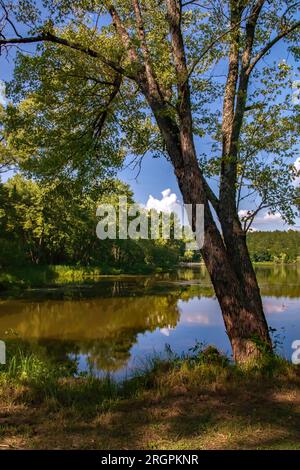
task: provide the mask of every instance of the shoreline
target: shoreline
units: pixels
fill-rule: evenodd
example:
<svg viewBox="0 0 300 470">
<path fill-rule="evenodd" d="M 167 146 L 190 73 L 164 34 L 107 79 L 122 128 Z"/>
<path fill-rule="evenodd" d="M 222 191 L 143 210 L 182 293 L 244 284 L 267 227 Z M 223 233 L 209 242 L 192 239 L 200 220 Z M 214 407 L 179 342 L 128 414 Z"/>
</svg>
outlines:
<svg viewBox="0 0 300 470">
<path fill-rule="evenodd" d="M 205 270 L 205 264 L 201 262 L 199 263 L 183 263 L 170 267 L 157 267 L 150 269 L 139 270 L 127 272 L 119 270 L 112 272 L 106 272 L 102 268 L 96 267 L 85 267 L 58 265 L 45 265 L 2 269 L 0 276 L 0 297 L 20 293 L 29 292 L 33 290 L 61 290 L 69 288 L 75 289 L 88 288 L 98 285 L 106 281 L 131 281 L 136 279 L 151 278 L 162 276 L 176 272 L 181 269 L 195 269 L 199 268 Z M 256 268 L 296 268 L 300 267 L 300 262 L 286 263 L 264 262 L 257 262 L 252 264 Z"/>
<path fill-rule="evenodd" d="M 59 377 L 55 371 L 45 364 L 27 363 L 25 376 L 21 363 L 12 376 L 0 371 L 1 416 L 1 445 L 11 449 L 148 449 L 296 449 L 300 449 L 300 379 L 300 368 L 278 358 L 266 358 L 259 364 L 247 369 L 240 368 L 223 360 L 222 355 L 210 348 L 191 359 L 176 358 L 168 361 L 153 361 L 147 370 L 119 385 L 109 379 Z"/>
</svg>

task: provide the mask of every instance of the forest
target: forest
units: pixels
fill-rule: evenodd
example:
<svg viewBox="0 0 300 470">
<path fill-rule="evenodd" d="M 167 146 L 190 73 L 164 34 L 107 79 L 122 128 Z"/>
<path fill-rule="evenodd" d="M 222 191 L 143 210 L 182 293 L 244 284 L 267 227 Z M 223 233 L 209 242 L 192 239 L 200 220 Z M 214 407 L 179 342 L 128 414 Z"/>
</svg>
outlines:
<svg viewBox="0 0 300 470">
<path fill-rule="evenodd" d="M 133 196 L 129 186 L 115 179 L 107 180 L 92 194 L 79 193 L 59 184 L 43 184 L 37 181 L 26 179 L 19 174 L 0 185 L 0 264 L 4 270 L 16 267 L 58 265 L 65 265 L 81 267 L 97 267 L 101 273 L 140 272 L 149 272 L 156 269 L 168 269 L 176 267 L 180 262 L 201 262 L 201 255 L 199 251 L 185 250 L 185 239 L 175 240 L 171 233 L 170 240 L 160 239 L 136 240 L 131 239 L 99 240 L 96 235 L 96 207 L 102 202 L 117 203 L 119 195 L 126 195 L 132 203 Z M 251 259 L 255 262 L 289 263 L 298 261 L 300 254 L 300 232 L 292 229 L 287 231 L 249 232 L 247 238 Z"/>
<path fill-rule="evenodd" d="M 99 240 L 96 235 L 96 227 L 97 223 L 96 210 L 100 203 L 109 203 L 117 206 L 119 195 L 126 195 L 129 201 L 133 202 L 132 193 L 127 185 L 117 180 L 102 182 L 100 189 L 94 190 L 93 194 L 77 193 L 66 186 L 51 184 L 46 185 L 32 180 L 27 180 L 20 175 L 17 175 L 0 186 L 1 209 L 0 216 L 0 263 L 3 268 L 43 265 L 98 266 L 101 273 L 117 273 L 123 270 L 131 272 L 150 271 L 155 268 L 169 268 L 176 265 L 181 257 L 185 256 L 185 245 L 184 240 L 166 240 L 162 238 L 153 240 L 115 239 Z"/>
</svg>

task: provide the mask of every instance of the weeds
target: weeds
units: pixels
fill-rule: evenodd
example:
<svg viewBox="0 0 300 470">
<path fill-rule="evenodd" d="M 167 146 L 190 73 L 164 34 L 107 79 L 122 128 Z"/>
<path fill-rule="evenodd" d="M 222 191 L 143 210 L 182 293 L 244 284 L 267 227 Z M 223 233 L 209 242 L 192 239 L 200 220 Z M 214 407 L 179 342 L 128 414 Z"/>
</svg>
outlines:
<svg viewBox="0 0 300 470">
<path fill-rule="evenodd" d="M 93 448 L 97 449 L 130 448 L 184 449 L 211 448 L 299 448 L 299 429 L 300 377 L 299 368 L 277 357 L 252 368 L 239 368 L 215 348 L 198 343 L 187 355 L 177 355 L 168 346 L 164 356 L 156 355 L 145 359 L 138 372 L 123 382 L 116 382 L 108 376 L 100 379 L 87 374 L 80 375 L 61 364 L 53 364 L 40 349 L 30 350 L 24 345 L 11 347 L 9 351 L 8 364 L 0 368 L 0 394 L 2 418 L 0 433 L 1 441 L 10 446 L 22 448 Z"/>
<path fill-rule="evenodd" d="M 25 401 L 42 402 L 49 399 L 59 407 L 74 407 L 79 410 L 98 409 L 109 409 L 121 400 L 131 399 L 137 399 L 150 391 L 152 395 L 162 397 L 174 393 L 178 390 L 189 390 L 194 392 L 225 391 L 250 387 L 256 387 L 259 382 L 263 383 L 281 381 L 300 381 L 299 368 L 277 356 L 264 356 L 259 363 L 247 368 L 239 367 L 230 362 L 228 358 L 212 346 L 206 347 L 198 342 L 191 351 L 193 354 L 178 356 L 167 346 L 165 357 L 154 355 L 145 359 L 141 365 L 140 369 L 131 377 L 122 382 L 117 382 L 108 376 L 104 378 L 96 378 L 89 374 L 76 376 L 76 370 L 69 367 L 65 364 L 54 364 L 47 357 L 39 351 L 29 351 L 24 344 L 22 348 L 19 343 L 10 345 L 8 356 L 8 364 L 0 368 L 0 384 L 2 388 L 13 386 L 22 390 L 21 400 Z"/>
</svg>

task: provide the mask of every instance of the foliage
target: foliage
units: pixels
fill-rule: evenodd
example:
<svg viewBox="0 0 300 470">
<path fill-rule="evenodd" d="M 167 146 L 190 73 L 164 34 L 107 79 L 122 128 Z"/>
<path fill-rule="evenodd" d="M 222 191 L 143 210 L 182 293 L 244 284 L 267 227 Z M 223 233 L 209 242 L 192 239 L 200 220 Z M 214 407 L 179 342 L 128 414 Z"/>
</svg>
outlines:
<svg viewBox="0 0 300 470">
<path fill-rule="evenodd" d="M 273 261 L 277 263 L 292 262 L 297 260 L 300 256 L 300 232 L 298 231 L 289 230 L 287 231 L 253 232 L 248 234 L 247 238 L 247 242 L 251 257 L 253 262 L 264 262 Z"/>
<path fill-rule="evenodd" d="M 120 195 L 127 195 L 128 203 L 132 202 L 132 194 L 128 187 L 116 180 L 104 181 L 98 191 L 94 189 L 93 194 L 74 191 L 73 186 L 62 185 L 58 182 L 51 182 L 47 184 L 25 179 L 21 175 L 17 175 L 0 186 L 0 226 L 1 230 L 0 243 L 0 265 L 5 266 L 20 266 L 24 264 L 42 264 L 46 265 L 65 264 L 87 266 L 98 266 L 102 273 L 115 272 L 126 269 L 138 272 L 160 266 L 165 268 L 173 266 L 178 263 L 180 255 L 184 250 L 184 242 L 180 240 L 164 240 L 160 238 L 153 240 L 133 239 L 99 240 L 96 235 L 96 209 L 100 203 L 108 203 L 116 205 Z"/>
<path fill-rule="evenodd" d="M 102 6 L 92 0 L 79 2 L 44 0 L 42 13 L 33 2 L 15 0 L 9 5 L 10 20 L 29 25 L 28 34 L 47 32 L 56 35 L 68 43 L 81 44 L 80 50 L 47 41 L 39 45 L 35 54 L 17 53 L 14 78 L 7 86 L 9 104 L 1 115 L 3 139 L 7 144 L 2 149 L 2 159 L 9 164 L 13 154 L 15 164 L 29 172 L 44 178 L 62 177 L 87 187 L 95 185 L 102 177 L 113 174 L 127 155 L 139 165 L 147 151 L 155 156 L 163 155 L 169 158 L 155 119 L 149 111 L 149 100 L 135 79 L 144 58 L 143 45 L 131 2 L 120 0 L 104 2 Z M 287 60 L 275 60 L 271 48 L 264 61 L 259 61 L 251 75 L 250 85 L 238 148 L 236 204 L 238 208 L 241 200 L 257 201 L 257 209 L 268 207 L 271 211 L 279 211 L 286 220 L 293 223 L 295 211 L 291 203 L 294 197 L 295 160 L 299 135 L 299 106 L 292 101 L 292 85 L 298 70 L 291 54 L 298 58 L 298 49 L 295 45 L 299 36 L 299 28 L 282 38 L 291 53 Z M 218 69 L 222 70 L 235 34 L 227 31 L 230 12 L 230 2 L 210 2 L 201 6 L 194 1 L 183 4 L 181 21 L 190 79 L 194 134 L 199 144 L 198 158 L 202 172 L 209 177 L 219 177 L 222 163 L 222 142 L 220 102 L 225 93 L 226 81 Z M 154 0 L 140 0 L 149 58 L 157 82 L 167 100 L 163 114 L 176 121 L 180 96 L 176 96 L 177 79 L 169 39 L 169 28 L 165 2 Z M 252 56 L 256 57 L 272 36 L 285 31 L 297 21 L 297 5 L 289 0 L 282 2 L 274 1 L 263 8 L 256 28 Z M 137 51 L 138 61 L 132 61 L 119 33 L 106 15 L 112 4 L 129 34 L 130 45 Z M 241 56 L 246 40 L 246 23 L 255 2 L 247 1 L 242 4 L 241 36 L 239 46 Z M 96 54 L 85 53 L 82 48 L 91 48 Z"/>
</svg>

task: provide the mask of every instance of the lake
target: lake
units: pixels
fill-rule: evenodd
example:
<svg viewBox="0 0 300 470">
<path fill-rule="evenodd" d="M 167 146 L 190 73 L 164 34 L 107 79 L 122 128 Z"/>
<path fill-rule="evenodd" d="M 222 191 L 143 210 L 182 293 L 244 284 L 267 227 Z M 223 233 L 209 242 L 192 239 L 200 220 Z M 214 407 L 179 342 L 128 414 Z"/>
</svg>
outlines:
<svg viewBox="0 0 300 470">
<path fill-rule="evenodd" d="M 41 351 L 59 363 L 66 362 L 72 363 L 78 373 L 86 371 L 99 376 L 110 374 L 118 379 L 128 376 L 135 370 L 144 366 L 150 356 L 165 353 L 167 344 L 177 354 L 186 353 L 198 342 L 215 345 L 230 356 L 230 347 L 219 308 L 205 268 L 200 266 L 190 268 L 181 268 L 172 273 L 138 276 L 105 277 L 97 283 L 59 288 L 33 290 L 25 293 L 21 300 L 0 299 L 0 340 L 20 342 L 20 347 L 26 345 L 36 351 Z M 279 353 L 287 358 L 291 357 L 293 340 L 300 339 L 300 265 L 276 265 L 256 268 L 268 323 L 274 330 L 273 335 Z"/>
</svg>

